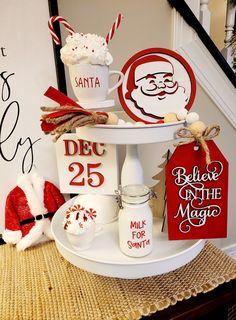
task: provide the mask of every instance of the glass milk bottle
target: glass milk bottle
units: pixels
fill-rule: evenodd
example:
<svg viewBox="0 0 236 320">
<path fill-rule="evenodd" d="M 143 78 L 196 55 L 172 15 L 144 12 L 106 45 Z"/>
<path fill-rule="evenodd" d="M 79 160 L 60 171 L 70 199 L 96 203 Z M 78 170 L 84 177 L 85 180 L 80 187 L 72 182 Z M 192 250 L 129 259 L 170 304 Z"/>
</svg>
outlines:
<svg viewBox="0 0 236 320">
<path fill-rule="evenodd" d="M 124 186 L 121 190 L 117 191 L 120 206 L 119 217 L 119 240 L 120 250 L 125 254 L 132 257 L 140 257 L 145 256 L 152 251 L 152 246 L 153 242 L 152 235 L 153 221 L 152 212 L 150 208 L 148 203 L 149 199 L 154 196 L 153 192 L 146 186 L 141 184 L 134 185 L 130 185 Z"/>
</svg>

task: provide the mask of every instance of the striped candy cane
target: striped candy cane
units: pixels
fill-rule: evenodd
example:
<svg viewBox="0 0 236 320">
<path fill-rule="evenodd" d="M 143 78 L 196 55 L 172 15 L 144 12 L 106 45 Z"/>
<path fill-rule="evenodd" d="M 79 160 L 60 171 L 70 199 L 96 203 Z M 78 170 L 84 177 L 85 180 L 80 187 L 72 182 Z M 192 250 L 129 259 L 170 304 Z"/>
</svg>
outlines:
<svg viewBox="0 0 236 320">
<path fill-rule="evenodd" d="M 108 44 L 109 42 L 113 37 L 115 33 L 115 32 L 118 28 L 122 19 L 124 18 L 122 14 L 119 14 L 112 26 L 109 32 L 106 37 L 106 43 Z"/>
<path fill-rule="evenodd" d="M 67 20 L 60 16 L 53 16 L 49 19 L 48 24 L 48 26 L 52 37 L 55 43 L 58 45 L 60 44 L 60 41 L 54 30 L 53 25 L 54 22 L 57 21 L 63 24 L 66 29 L 68 30 L 71 35 L 75 32 L 72 27 L 71 27 L 67 21 Z"/>
</svg>

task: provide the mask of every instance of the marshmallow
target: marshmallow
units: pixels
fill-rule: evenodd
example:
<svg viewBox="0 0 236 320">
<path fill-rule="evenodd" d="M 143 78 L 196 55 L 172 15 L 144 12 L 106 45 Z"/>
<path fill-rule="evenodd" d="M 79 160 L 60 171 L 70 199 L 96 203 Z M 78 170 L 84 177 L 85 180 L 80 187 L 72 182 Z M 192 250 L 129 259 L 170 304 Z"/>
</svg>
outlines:
<svg viewBox="0 0 236 320">
<path fill-rule="evenodd" d="M 177 114 L 177 119 L 180 121 L 185 120 L 187 116 L 188 112 L 188 110 L 186 109 L 182 109 L 178 111 Z"/>
<path fill-rule="evenodd" d="M 118 119 L 118 125 L 124 125 L 125 123 L 126 122 L 122 119 Z"/>
<path fill-rule="evenodd" d="M 164 120 L 165 123 L 172 122 L 177 122 L 178 120 L 176 114 L 177 113 L 169 113 L 165 115 Z"/>
<path fill-rule="evenodd" d="M 109 125 L 117 125 L 119 121 L 118 117 L 115 113 L 111 112 L 106 113 L 108 114 L 108 118 L 106 124 Z"/>
<path fill-rule="evenodd" d="M 138 121 L 139 122 L 135 122 L 134 125 L 137 126 L 144 126 L 146 124 L 144 122 Z"/>
<path fill-rule="evenodd" d="M 193 123 L 197 121 L 199 121 L 199 115 L 195 112 L 191 112 L 187 114 L 186 118 L 186 122 L 189 124 Z"/>
<path fill-rule="evenodd" d="M 190 124 L 188 128 L 189 128 L 189 129 L 192 133 L 193 134 L 204 133 L 202 132 L 206 129 L 206 125 L 201 121 L 197 121 L 195 122 Z"/>
<path fill-rule="evenodd" d="M 90 34 L 76 33 L 68 36 L 66 40 L 66 44 L 61 48 L 60 52 L 63 63 L 67 65 L 71 65 L 79 63 L 85 63 L 94 64 L 105 65 L 109 66 L 113 61 L 113 59 L 109 51 L 105 38 L 102 37 L 95 34 Z"/>
</svg>

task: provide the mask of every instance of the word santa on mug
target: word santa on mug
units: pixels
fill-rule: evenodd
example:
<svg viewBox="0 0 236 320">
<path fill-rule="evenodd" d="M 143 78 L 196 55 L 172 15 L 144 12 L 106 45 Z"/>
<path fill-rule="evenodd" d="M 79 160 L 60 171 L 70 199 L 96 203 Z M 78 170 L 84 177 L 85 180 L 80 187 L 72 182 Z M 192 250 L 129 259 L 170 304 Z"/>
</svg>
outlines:
<svg viewBox="0 0 236 320">
<path fill-rule="evenodd" d="M 174 52 L 167 49 L 159 49 L 164 52 L 157 54 L 155 52 L 149 53 L 153 49 L 149 49 L 137 54 L 127 62 L 122 71 L 126 73 L 126 80 L 119 93 L 123 107 L 134 120 L 139 120 L 154 123 L 164 118 L 167 113 L 176 113 L 180 110 L 185 108 L 188 110 L 192 104 L 196 88 L 195 79 L 192 70 L 184 59 Z"/>
</svg>

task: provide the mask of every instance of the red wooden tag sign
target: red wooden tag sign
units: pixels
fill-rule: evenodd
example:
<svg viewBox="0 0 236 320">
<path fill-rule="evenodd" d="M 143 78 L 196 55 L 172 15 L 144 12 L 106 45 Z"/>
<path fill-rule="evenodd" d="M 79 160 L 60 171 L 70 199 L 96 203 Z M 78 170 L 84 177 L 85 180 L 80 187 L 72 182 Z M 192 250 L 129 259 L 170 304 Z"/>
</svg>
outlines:
<svg viewBox="0 0 236 320">
<path fill-rule="evenodd" d="M 166 181 L 167 203 L 168 227 L 168 232 L 169 240 L 194 239 L 223 238 L 227 236 L 227 213 L 228 191 L 228 163 L 214 142 L 213 140 L 207 141 L 211 159 L 211 164 L 206 165 L 205 152 L 200 146 L 198 150 L 195 150 L 196 143 L 195 142 L 177 147 L 166 167 Z"/>
</svg>

